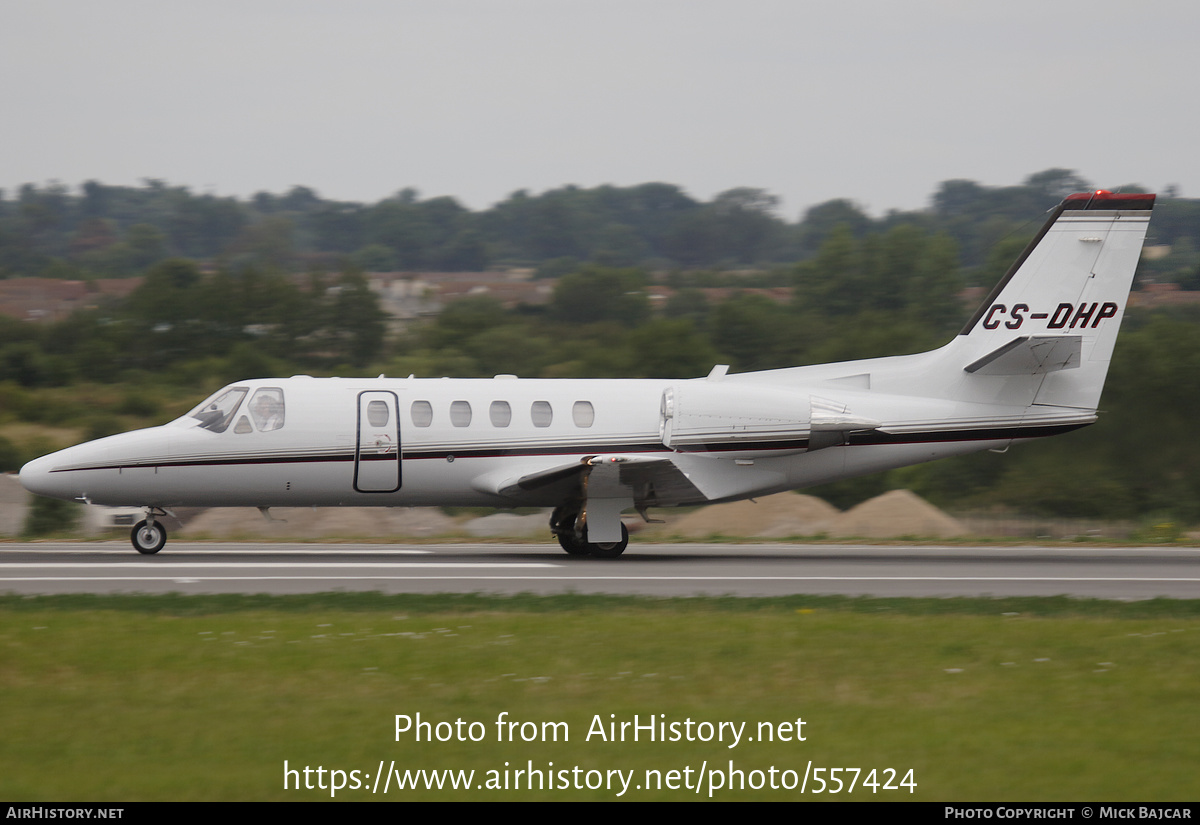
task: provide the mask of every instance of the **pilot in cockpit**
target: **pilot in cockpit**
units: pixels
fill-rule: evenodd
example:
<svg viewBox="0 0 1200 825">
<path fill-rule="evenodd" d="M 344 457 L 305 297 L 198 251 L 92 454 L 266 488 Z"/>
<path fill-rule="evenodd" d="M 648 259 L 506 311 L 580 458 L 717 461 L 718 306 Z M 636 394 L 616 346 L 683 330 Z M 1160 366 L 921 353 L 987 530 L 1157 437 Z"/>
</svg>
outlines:
<svg viewBox="0 0 1200 825">
<path fill-rule="evenodd" d="M 259 431 L 264 432 L 275 430 L 281 428 L 284 422 L 284 407 L 281 391 L 276 389 L 262 389 L 256 393 L 251 406 L 251 412 Z"/>
</svg>

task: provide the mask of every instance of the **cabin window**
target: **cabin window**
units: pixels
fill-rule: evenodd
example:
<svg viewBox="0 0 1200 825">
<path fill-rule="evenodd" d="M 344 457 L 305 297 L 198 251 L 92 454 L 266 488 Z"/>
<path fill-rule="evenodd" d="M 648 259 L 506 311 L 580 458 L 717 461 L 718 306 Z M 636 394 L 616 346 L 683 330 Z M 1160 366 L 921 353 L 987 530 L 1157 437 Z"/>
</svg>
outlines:
<svg viewBox="0 0 1200 825">
<path fill-rule="evenodd" d="M 432 404 L 428 401 L 418 400 L 412 403 L 410 410 L 410 414 L 413 424 L 418 427 L 428 427 L 432 424 L 433 414 Z"/>
<path fill-rule="evenodd" d="M 549 402 L 545 401 L 534 401 L 531 407 L 531 414 L 532 422 L 535 427 L 550 427 L 553 416 L 552 408 Z"/>
<path fill-rule="evenodd" d="M 225 391 L 216 396 L 213 400 L 205 402 L 191 413 L 191 417 L 195 418 L 201 422 L 200 426 L 211 431 L 220 433 L 225 431 L 229 426 L 248 391 L 247 387 L 236 387 Z"/>
<path fill-rule="evenodd" d="M 450 417 L 452 425 L 456 427 L 466 427 L 470 425 L 472 417 L 472 410 L 469 402 L 462 400 L 452 402 L 450 409 Z"/>
<path fill-rule="evenodd" d="M 249 404 L 249 409 L 255 425 L 260 432 L 267 432 L 283 427 L 285 410 L 283 391 L 279 388 L 261 388 L 254 393 Z M 239 428 L 235 431 L 241 432 Z"/>
<path fill-rule="evenodd" d="M 507 427 L 511 424 L 512 412 L 509 403 L 505 401 L 493 401 L 490 406 L 489 411 L 490 418 L 492 425 L 499 428 Z"/>
<path fill-rule="evenodd" d="M 573 406 L 572 411 L 573 419 L 576 426 L 582 428 L 590 428 L 594 422 L 594 408 L 590 401 L 576 401 Z"/>
<path fill-rule="evenodd" d="M 387 425 L 390 417 L 389 407 L 387 402 L 380 400 L 373 400 L 368 403 L 367 410 L 367 419 L 370 426 L 376 428 L 382 428 Z"/>
</svg>

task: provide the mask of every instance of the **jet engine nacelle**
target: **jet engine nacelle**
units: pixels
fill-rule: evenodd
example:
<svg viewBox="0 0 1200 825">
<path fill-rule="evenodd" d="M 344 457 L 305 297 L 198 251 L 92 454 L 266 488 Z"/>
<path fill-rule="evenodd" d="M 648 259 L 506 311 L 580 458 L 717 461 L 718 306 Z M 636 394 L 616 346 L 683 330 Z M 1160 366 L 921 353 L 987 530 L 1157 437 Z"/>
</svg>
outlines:
<svg viewBox="0 0 1200 825">
<path fill-rule="evenodd" d="M 680 384 L 665 390 L 660 401 L 660 435 L 664 446 L 683 452 L 770 449 L 774 455 L 784 455 L 844 444 L 848 432 L 878 429 L 880 421 L 853 414 L 842 402 L 782 388 L 707 381 Z"/>
<path fill-rule="evenodd" d="M 779 388 L 719 382 L 698 381 L 678 384 L 665 390 L 660 403 L 660 436 L 665 447 L 681 451 L 727 450 L 735 447 L 749 449 L 770 444 L 777 456 L 782 442 L 795 442 L 795 452 L 805 451 L 810 433 L 811 403 L 809 394 Z"/>
</svg>

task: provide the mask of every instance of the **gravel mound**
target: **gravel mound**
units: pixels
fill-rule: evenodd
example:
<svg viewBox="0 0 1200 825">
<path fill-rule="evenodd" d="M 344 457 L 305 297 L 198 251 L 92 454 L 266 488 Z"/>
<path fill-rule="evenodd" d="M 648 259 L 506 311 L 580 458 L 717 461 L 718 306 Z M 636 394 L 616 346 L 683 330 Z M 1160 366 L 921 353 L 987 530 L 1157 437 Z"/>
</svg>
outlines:
<svg viewBox="0 0 1200 825">
<path fill-rule="evenodd" d="M 841 514 L 829 533 L 839 537 L 889 538 L 908 536 L 921 537 L 949 538 L 967 535 L 967 531 L 962 524 L 908 490 L 893 490 L 864 502 Z"/>
<path fill-rule="evenodd" d="M 677 519 L 668 518 L 666 533 L 692 538 L 701 538 L 713 535 L 740 537 L 770 537 L 809 536 L 829 531 L 840 514 L 837 509 L 819 498 L 796 493 L 787 492 L 757 499 L 757 503 L 749 500 L 709 506 Z"/>
</svg>

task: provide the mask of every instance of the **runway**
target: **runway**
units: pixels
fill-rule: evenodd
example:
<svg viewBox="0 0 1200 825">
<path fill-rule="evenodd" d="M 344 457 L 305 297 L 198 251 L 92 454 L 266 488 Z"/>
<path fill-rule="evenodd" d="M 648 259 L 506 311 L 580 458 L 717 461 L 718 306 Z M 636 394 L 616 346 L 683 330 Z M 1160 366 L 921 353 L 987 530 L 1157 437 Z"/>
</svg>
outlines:
<svg viewBox="0 0 1200 825">
<path fill-rule="evenodd" d="M 74 593 L 304 593 L 329 591 L 539 593 L 595 593 L 683 596 L 700 595 L 773 596 L 805 593 L 884 596 L 1070 596 L 1130 600 L 1158 597 L 1200 598 L 1200 548 L 1120 548 L 759 544 L 632 544 L 619 560 L 569 557 L 552 544 L 474 544 L 420 545 L 280 544 L 173 542 L 157 556 L 139 556 L 125 541 L 66 543 L 17 543 L 0 545 L 0 592 L 27 594 Z"/>
</svg>

